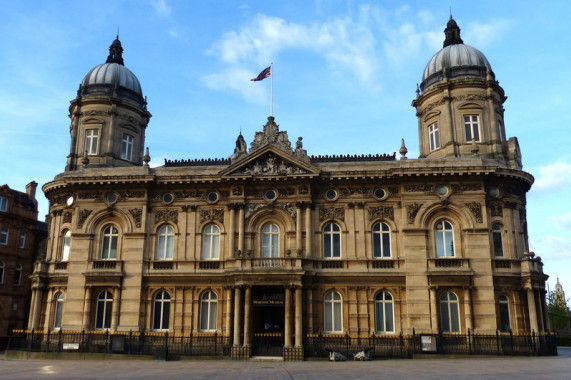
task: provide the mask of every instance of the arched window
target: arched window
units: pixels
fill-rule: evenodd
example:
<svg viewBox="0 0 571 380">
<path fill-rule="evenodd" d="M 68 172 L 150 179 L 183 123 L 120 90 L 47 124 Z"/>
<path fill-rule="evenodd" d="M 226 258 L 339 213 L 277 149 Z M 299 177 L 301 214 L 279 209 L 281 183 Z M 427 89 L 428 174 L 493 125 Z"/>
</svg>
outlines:
<svg viewBox="0 0 571 380">
<path fill-rule="evenodd" d="M 158 231 L 157 237 L 157 241 L 156 260 L 168 260 L 173 259 L 173 251 L 174 231 L 173 227 L 169 225 L 163 225 Z"/>
<path fill-rule="evenodd" d="M 97 299 L 96 312 L 95 329 L 107 329 L 111 327 L 111 315 L 113 302 L 113 298 L 110 291 L 104 291 L 99 294 Z"/>
<path fill-rule="evenodd" d="M 394 332 L 394 313 L 393 298 L 391 294 L 385 291 L 382 291 L 377 294 L 375 298 L 375 314 L 376 328 L 377 332 Z"/>
<path fill-rule="evenodd" d="M 389 226 L 385 223 L 379 223 L 374 224 L 372 229 L 373 247 L 373 258 L 391 258 L 390 230 Z"/>
<path fill-rule="evenodd" d="M 263 226 L 262 231 L 262 257 L 267 258 L 274 258 L 278 257 L 279 247 L 279 228 L 276 224 L 268 223 Z"/>
<path fill-rule="evenodd" d="M 165 291 L 160 291 L 154 296 L 153 311 L 153 330 L 160 331 L 165 331 L 169 329 L 170 305 L 170 295 Z"/>
<path fill-rule="evenodd" d="M 5 266 L 4 262 L 0 261 L 0 284 L 3 284 L 4 282 Z"/>
<path fill-rule="evenodd" d="M 324 295 L 324 331 L 327 333 L 338 333 L 343 331 L 342 320 L 342 300 L 341 296 L 338 292 L 334 291 L 330 291 Z"/>
<path fill-rule="evenodd" d="M 71 231 L 69 230 L 65 230 L 62 236 L 61 261 L 68 261 L 69 259 L 70 253 L 71 235 Z"/>
<path fill-rule="evenodd" d="M 53 325 L 55 329 L 57 329 L 61 328 L 62 322 L 63 311 L 64 301 L 64 294 L 59 292 L 55 298 L 54 313 L 54 323 Z"/>
<path fill-rule="evenodd" d="M 339 226 L 335 223 L 327 223 L 323 229 L 323 257 L 328 259 L 331 258 L 341 258 L 341 231 Z"/>
<path fill-rule="evenodd" d="M 460 332 L 459 306 L 458 298 L 455 293 L 451 292 L 446 292 L 441 295 L 440 300 L 440 308 L 441 330 L 444 332 Z"/>
<path fill-rule="evenodd" d="M 213 224 L 209 224 L 204 228 L 203 233 L 202 255 L 202 259 L 207 260 L 219 260 L 220 242 L 220 229 L 217 225 Z"/>
<path fill-rule="evenodd" d="M 509 303 L 508 299 L 505 295 L 501 295 L 498 300 L 499 304 L 499 320 L 500 324 L 499 329 L 502 332 L 509 332 L 511 329 L 510 318 L 509 307 Z"/>
<path fill-rule="evenodd" d="M 21 264 L 17 264 L 15 270 L 14 279 L 13 283 L 15 284 L 13 285 L 21 285 L 22 277 L 22 266 Z"/>
<path fill-rule="evenodd" d="M 449 221 L 444 220 L 439 220 L 435 225 L 435 232 L 436 254 L 437 257 L 455 257 L 454 247 L 453 228 Z"/>
<path fill-rule="evenodd" d="M 101 260 L 111 260 L 116 259 L 117 255 L 118 235 L 118 230 L 114 225 L 109 225 L 104 228 L 102 233 L 101 254 Z"/>
<path fill-rule="evenodd" d="M 500 224 L 496 223 L 492 225 L 492 239 L 493 243 L 494 255 L 496 257 L 503 257 L 504 255 L 503 245 L 502 228 Z"/>
<path fill-rule="evenodd" d="M 201 297 L 200 326 L 200 331 L 216 331 L 217 311 L 217 298 L 216 294 L 212 291 L 208 291 L 203 293 Z"/>
</svg>

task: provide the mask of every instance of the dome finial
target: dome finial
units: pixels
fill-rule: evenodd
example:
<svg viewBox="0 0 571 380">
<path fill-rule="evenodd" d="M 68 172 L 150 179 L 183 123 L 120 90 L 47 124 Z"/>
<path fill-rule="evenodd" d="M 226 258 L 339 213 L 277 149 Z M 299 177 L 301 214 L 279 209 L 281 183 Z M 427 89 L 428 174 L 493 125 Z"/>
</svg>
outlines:
<svg viewBox="0 0 571 380">
<path fill-rule="evenodd" d="M 463 44 L 463 41 L 460 36 L 460 29 L 450 13 L 450 20 L 448 21 L 446 29 L 444 30 L 445 36 L 445 40 L 442 47 L 446 47 L 450 45 L 459 44 Z"/>
<path fill-rule="evenodd" d="M 120 42 L 118 34 L 116 38 L 112 43 L 109 48 L 109 55 L 106 61 L 106 63 L 116 63 L 124 66 L 124 62 L 122 56 L 123 49 Z"/>
</svg>

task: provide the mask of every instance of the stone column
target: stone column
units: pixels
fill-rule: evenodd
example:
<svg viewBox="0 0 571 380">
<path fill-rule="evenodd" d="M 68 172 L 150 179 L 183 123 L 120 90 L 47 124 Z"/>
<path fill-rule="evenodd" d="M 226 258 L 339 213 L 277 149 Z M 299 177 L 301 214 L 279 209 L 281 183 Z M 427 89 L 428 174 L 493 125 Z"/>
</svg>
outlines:
<svg viewBox="0 0 571 380">
<path fill-rule="evenodd" d="M 55 289 L 53 288 L 49 288 L 47 292 L 47 296 L 46 311 L 44 326 L 45 329 L 47 329 L 51 330 L 52 328 L 53 314 L 52 310 L 53 300 L 53 296 L 55 293 Z"/>
<path fill-rule="evenodd" d="M 430 290 L 431 315 L 431 327 L 433 331 L 434 332 L 440 331 L 439 330 L 438 316 L 439 314 L 437 298 L 437 290 L 435 287 L 431 287 Z"/>
<path fill-rule="evenodd" d="M 31 305 L 31 314 L 30 312 L 31 317 L 28 325 L 28 329 L 38 329 L 39 322 L 41 314 L 41 304 L 43 289 L 38 286 L 33 288 L 32 300 Z"/>
<path fill-rule="evenodd" d="M 228 254 L 226 255 L 226 259 L 233 258 L 235 253 L 235 205 L 229 205 L 230 213 L 230 220 L 229 231 Z"/>
<path fill-rule="evenodd" d="M 241 321 L 240 317 L 241 295 L 241 290 L 239 286 L 234 289 L 234 331 L 233 346 L 241 346 L 241 341 L 240 337 L 241 335 Z"/>
<path fill-rule="evenodd" d="M 543 316 L 544 316 L 543 307 L 541 300 L 541 296 L 540 291 L 535 291 L 534 294 L 536 301 L 536 307 L 538 311 L 538 320 L 539 330 L 537 331 L 544 331 L 546 330 L 545 326 L 545 322 Z"/>
<path fill-rule="evenodd" d="M 233 289 L 230 288 L 226 289 L 226 310 L 225 331 L 225 335 L 229 337 L 230 337 L 232 325 L 232 307 L 233 305 L 232 290 Z"/>
<path fill-rule="evenodd" d="M 291 288 L 288 286 L 286 286 L 285 291 L 285 315 L 284 338 L 284 347 L 292 347 L 291 330 L 291 314 L 292 310 L 291 299 Z"/>
<path fill-rule="evenodd" d="M 307 203 L 306 206 L 305 218 L 306 237 L 306 241 L 305 245 L 306 247 L 306 251 L 304 256 L 308 257 L 312 256 L 312 237 L 311 233 L 312 229 L 311 216 L 312 212 L 310 203 Z"/>
<path fill-rule="evenodd" d="M 117 331 L 117 327 L 119 322 L 120 307 L 121 297 L 121 292 L 120 287 L 115 287 L 113 290 L 113 297 L 111 325 L 111 331 L 113 332 Z"/>
<path fill-rule="evenodd" d="M 464 297 L 465 317 L 466 329 L 474 330 L 473 329 L 473 318 L 472 314 L 471 297 L 471 289 L 467 287 L 464 291 Z"/>
<path fill-rule="evenodd" d="M 244 313 L 244 346 L 251 346 L 250 340 L 250 336 L 251 332 L 250 333 L 251 319 L 251 286 L 246 286 L 245 290 Z"/>
<path fill-rule="evenodd" d="M 244 249 L 245 249 L 244 242 L 245 227 L 244 226 L 244 211 L 245 205 L 241 204 L 239 210 L 239 217 L 238 215 L 239 220 L 238 223 L 239 227 L 238 248 L 242 253 L 243 255 L 245 254 Z"/>
<path fill-rule="evenodd" d="M 313 318 L 313 295 L 312 288 L 308 288 L 307 291 L 307 304 L 308 308 L 307 313 L 307 329 L 308 333 L 314 333 Z"/>
<path fill-rule="evenodd" d="M 302 290 L 301 286 L 295 288 L 295 294 L 294 292 L 295 302 L 295 347 L 302 347 L 303 343 L 302 336 Z"/>
<path fill-rule="evenodd" d="M 85 290 L 85 302 L 84 306 L 83 325 L 83 329 L 85 330 L 89 330 L 90 323 L 91 305 L 92 290 L 90 286 L 87 286 Z"/>
<path fill-rule="evenodd" d="M 302 214 L 301 203 L 297 201 L 296 206 L 296 251 L 300 253 L 302 252 L 302 247 L 303 249 L 302 242 Z"/>
<path fill-rule="evenodd" d="M 530 324 L 530 330 L 537 332 L 539 332 L 539 329 L 537 317 L 537 313 L 535 301 L 534 291 L 531 289 L 527 289 L 528 307 L 529 316 Z"/>
</svg>

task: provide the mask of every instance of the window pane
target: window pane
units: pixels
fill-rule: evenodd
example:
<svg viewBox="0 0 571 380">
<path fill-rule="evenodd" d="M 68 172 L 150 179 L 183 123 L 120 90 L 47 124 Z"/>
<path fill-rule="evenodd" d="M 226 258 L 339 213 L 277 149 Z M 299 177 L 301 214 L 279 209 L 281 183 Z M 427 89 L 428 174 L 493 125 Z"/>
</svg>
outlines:
<svg viewBox="0 0 571 380">
<path fill-rule="evenodd" d="M 209 328 L 208 324 L 209 320 L 208 318 L 209 308 L 209 302 L 203 300 L 201 304 L 201 310 L 200 329 L 203 330 L 208 330 Z"/>
<path fill-rule="evenodd" d="M 169 328 L 170 310 L 170 302 L 168 301 L 164 301 L 166 302 L 163 302 L 163 314 L 161 329 L 167 330 Z"/>
<path fill-rule="evenodd" d="M 376 323 L 377 331 L 385 331 L 384 324 L 384 312 L 383 303 L 381 302 L 376 302 L 375 313 L 376 311 Z"/>
<path fill-rule="evenodd" d="M 435 235 L 436 245 L 437 257 L 443 257 L 445 256 L 444 243 L 444 235 L 442 231 L 436 231 Z"/>
<path fill-rule="evenodd" d="M 219 257 L 219 253 L 220 249 L 219 244 L 219 235 L 213 235 L 212 238 L 212 251 L 211 258 L 214 259 L 218 259 Z"/>
<path fill-rule="evenodd" d="M 393 332 L 394 330 L 393 315 L 393 307 L 392 302 L 385 302 L 385 306 L 386 314 L 385 312 L 386 320 L 386 331 L 389 332 Z"/>
<path fill-rule="evenodd" d="M 340 234 L 337 233 L 333 235 L 333 246 L 334 250 L 333 253 L 333 257 L 338 258 L 340 258 Z"/>
<path fill-rule="evenodd" d="M 441 330 L 447 332 L 451 331 L 450 329 L 449 312 L 448 303 L 445 301 L 441 301 L 440 305 L 441 323 Z"/>
<path fill-rule="evenodd" d="M 452 232 L 448 231 L 446 232 L 445 233 L 445 242 L 446 256 L 450 256 L 450 257 L 454 256 L 453 236 Z"/>
<path fill-rule="evenodd" d="M 341 331 L 342 329 L 341 323 L 342 319 L 341 314 L 341 303 L 337 301 L 334 305 L 334 331 Z"/>
<path fill-rule="evenodd" d="M 327 331 L 333 331 L 332 310 L 332 303 L 330 302 L 325 302 L 324 307 L 324 330 Z"/>
<path fill-rule="evenodd" d="M 168 259 L 172 259 L 173 257 L 173 241 L 174 239 L 172 235 L 166 237 L 166 251 L 165 258 Z"/>
<path fill-rule="evenodd" d="M 59 294 L 56 300 L 54 319 L 54 328 L 60 328 L 62 323 L 63 305 L 63 294 Z"/>
<path fill-rule="evenodd" d="M 153 329 L 156 330 L 161 329 L 161 323 L 162 307 L 162 302 L 158 300 L 155 300 L 154 305 L 154 312 Z"/>
<path fill-rule="evenodd" d="M 323 239 L 324 241 L 324 257 L 328 258 L 332 257 L 331 236 L 332 235 L 326 234 L 325 234 Z"/>
<path fill-rule="evenodd" d="M 216 328 L 217 307 L 217 303 L 215 302 L 210 302 L 210 314 L 208 330 L 215 330 Z"/>
<path fill-rule="evenodd" d="M 455 332 L 459 332 L 460 331 L 459 320 L 459 316 L 458 303 L 456 302 L 451 302 L 449 305 L 450 309 L 451 327 L 451 331 Z"/>
<path fill-rule="evenodd" d="M 205 235 L 203 241 L 203 259 L 210 259 L 211 257 L 211 236 L 207 235 Z"/>
<path fill-rule="evenodd" d="M 373 257 L 381 257 L 381 235 L 378 233 L 373 233 Z"/>
<path fill-rule="evenodd" d="M 385 232 L 382 236 L 383 240 L 383 257 L 389 257 L 391 256 L 390 247 L 390 234 Z"/>
</svg>

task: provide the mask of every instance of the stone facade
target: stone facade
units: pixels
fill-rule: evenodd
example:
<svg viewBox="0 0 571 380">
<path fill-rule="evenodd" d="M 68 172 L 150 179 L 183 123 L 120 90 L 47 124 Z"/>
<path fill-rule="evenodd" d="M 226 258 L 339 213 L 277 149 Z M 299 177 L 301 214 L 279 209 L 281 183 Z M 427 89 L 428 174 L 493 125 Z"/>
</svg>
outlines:
<svg viewBox="0 0 571 380">
<path fill-rule="evenodd" d="M 176 334 L 220 334 L 231 338 L 233 358 L 244 358 L 258 354 L 260 339 L 275 342 L 289 358 L 302 359 L 304 336 L 311 334 L 366 336 L 373 334 L 480 332 L 511 331 L 516 333 L 546 331 L 545 282 L 541 259 L 528 252 L 526 196 L 534 177 L 523 171 L 516 139 L 506 140 L 502 118 L 505 95 L 488 69 L 483 76 L 467 74 L 447 76 L 445 61 L 442 77 L 428 76 L 413 103 L 419 117 L 420 159 L 407 159 L 403 141 L 400 161 L 394 155 L 309 157 L 300 137 L 294 146 L 271 115 L 261 132 L 256 133 L 249 150 L 242 134 L 238 137 L 233 155 L 227 160 L 168 160 L 163 167 L 150 168 L 148 153 L 135 157 L 128 165 L 104 158 L 124 155 L 119 131 L 137 124 L 136 144 L 142 154 L 142 133 L 150 116 L 144 104 L 116 93 L 93 93 L 82 87 L 70 108 L 72 147 L 88 145 L 84 132 L 92 119 L 83 117 L 91 108 L 103 110 L 98 114 L 99 148 L 81 158 L 75 147 L 65 172 L 42 187 L 50 202 L 48 253 L 44 261 L 38 262 L 32 279 L 34 290 L 29 328 L 51 330 L 167 331 Z M 134 120 L 122 121 L 112 115 L 123 106 Z M 103 147 L 114 154 L 97 156 Z"/>
</svg>

